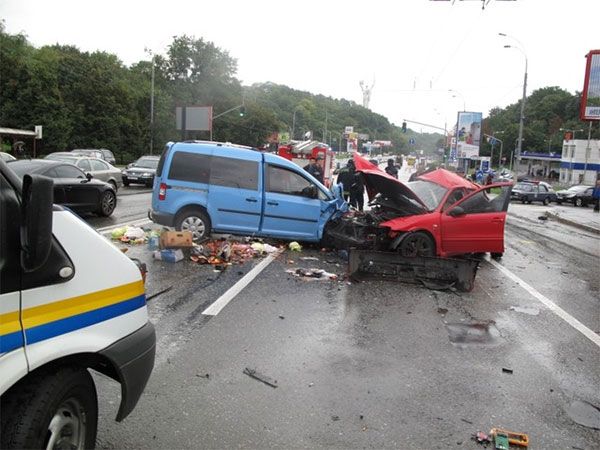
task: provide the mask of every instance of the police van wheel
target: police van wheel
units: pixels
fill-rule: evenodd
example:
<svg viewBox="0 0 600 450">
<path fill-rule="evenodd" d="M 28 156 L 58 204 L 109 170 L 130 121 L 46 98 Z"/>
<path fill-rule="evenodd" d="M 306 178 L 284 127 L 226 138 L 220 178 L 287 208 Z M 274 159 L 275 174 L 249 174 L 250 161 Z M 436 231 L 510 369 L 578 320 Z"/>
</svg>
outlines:
<svg viewBox="0 0 600 450">
<path fill-rule="evenodd" d="M 44 370 L 30 378 L 25 379 L 6 393 L 2 400 L 2 448 L 52 448 L 81 449 L 94 448 L 96 437 L 98 412 L 96 392 L 93 380 L 88 371 L 82 368 L 69 367 L 49 370 Z"/>
<path fill-rule="evenodd" d="M 179 231 L 191 231 L 193 240 L 196 242 L 206 237 L 210 234 L 211 225 L 210 224 L 210 220 L 206 214 L 199 209 L 190 209 L 180 212 L 177 216 L 175 222 L 175 228 Z"/>
</svg>

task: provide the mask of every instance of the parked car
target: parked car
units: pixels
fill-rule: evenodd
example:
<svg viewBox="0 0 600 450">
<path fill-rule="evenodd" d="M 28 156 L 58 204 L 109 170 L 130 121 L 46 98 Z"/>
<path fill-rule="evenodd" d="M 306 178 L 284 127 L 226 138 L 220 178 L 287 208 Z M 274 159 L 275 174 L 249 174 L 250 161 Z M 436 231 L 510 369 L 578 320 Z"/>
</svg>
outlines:
<svg viewBox="0 0 600 450">
<path fill-rule="evenodd" d="M 511 170 L 504 168 L 497 173 L 497 182 L 513 182 L 514 180 L 514 174 Z"/>
<path fill-rule="evenodd" d="M 86 174 L 80 169 L 74 165 L 66 162 L 43 159 L 34 159 L 30 160 L 19 160 L 12 162 L 8 165 L 21 179 L 26 174 L 38 174 L 52 178 L 54 183 L 54 203 L 66 206 L 76 212 L 93 212 L 101 216 L 110 216 L 116 207 L 117 203 L 116 189 L 110 184 L 93 178 L 91 174 Z"/>
<path fill-rule="evenodd" d="M 98 158 L 101 159 L 105 159 L 103 154 L 101 150 L 97 149 L 75 149 L 70 151 L 72 152 L 70 153 L 76 153 L 76 154 L 85 156 Z"/>
<path fill-rule="evenodd" d="M 517 200 L 522 202 L 531 204 L 534 201 L 538 201 L 546 205 L 557 201 L 557 195 L 548 183 L 540 181 L 520 181 L 514 185 L 511 195 L 511 200 Z"/>
<path fill-rule="evenodd" d="M 103 159 L 113 166 L 116 165 L 116 159 L 112 151 L 107 149 L 100 149 L 103 155 Z"/>
<path fill-rule="evenodd" d="M 159 163 L 159 156 L 147 155 L 148 156 L 143 156 L 127 166 L 122 172 L 123 185 L 128 186 L 131 184 L 143 184 L 150 187 L 153 185 L 157 167 Z"/>
<path fill-rule="evenodd" d="M 52 204 L 54 187 L 51 179 L 35 175 L 25 176 L 27 169 L 42 168 L 53 171 L 63 163 L 44 160 L 20 161 L 7 164 L 0 160 L 0 234 L 1 238 L 0 297 L 2 324 L 0 328 L 0 401 L 2 409 L 0 443 L 1 448 L 53 448 L 86 449 L 95 447 L 98 424 L 98 404 L 97 385 L 89 369 L 97 371 L 121 384 L 121 393 L 116 420 L 121 421 L 132 412 L 143 392 L 153 368 L 155 356 L 155 330 L 148 318 L 142 270 L 102 236 L 66 208 Z M 21 173 L 21 181 L 10 168 Z"/>
<path fill-rule="evenodd" d="M 6 162 L 9 161 L 16 160 L 16 158 L 10 154 L 5 152 L 0 152 L 0 159 L 1 159 Z"/>
<path fill-rule="evenodd" d="M 121 170 L 113 166 L 106 161 L 97 158 L 77 155 L 71 152 L 55 152 L 46 156 L 45 159 L 67 162 L 75 165 L 86 173 L 91 173 L 94 178 L 112 184 L 116 192 L 122 185 L 122 175 Z"/>
<path fill-rule="evenodd" d="M 161 156 L 156 177 L 149 216 L 156 223 L 192 232 L 195 239 L 203 238 L 213 231 L 314 242 L 324 241 L 337 247 L 348 247 L 399 252 L 406 256 L 448 256 L 478 252 L 490 252 L 499 257 L 504 251 L 504 226 L 512 184 L 506 183 L 480 187 L 444 169 L 440 169 L 421 176 L 413 183 L 405 184 L 373 166 L 361 156 L 354 155 L 356 168 L 362 175 L 371 200 L 371 211 L 348 213 L 339 184 L 329 190 L 297 165 L 278 156 L 224 144 L 184 142 L 168 145 Z"/>
<path fill-rule="evenodd" d="M 561 190 L 556 192 L 558 205 L 564 202 L 572 203 L 576 206 L 586 206 L 593 203 L 592 192 L 593 194 L 593 186 L 581 185 L 575 185 L 565 190 Z"/>
</svg>

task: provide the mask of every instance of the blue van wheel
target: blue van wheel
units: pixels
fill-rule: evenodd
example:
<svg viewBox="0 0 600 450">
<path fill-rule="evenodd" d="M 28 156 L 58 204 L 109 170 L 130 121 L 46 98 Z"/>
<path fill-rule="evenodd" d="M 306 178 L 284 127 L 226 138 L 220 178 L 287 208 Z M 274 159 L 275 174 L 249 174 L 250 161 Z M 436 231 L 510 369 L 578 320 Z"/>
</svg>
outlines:
<svg viewBox="0 0 600 450">
<path fill-rule="evenodd" d="M 193 241 L 198 241 L 209 235 L 211 226 L 209 217 L 201 209 L 189 209 L 179 213 L 176 218 L 175 225 L 176 230 L 181 231 L 191 231 L 192 233 Z"/>
</svg>

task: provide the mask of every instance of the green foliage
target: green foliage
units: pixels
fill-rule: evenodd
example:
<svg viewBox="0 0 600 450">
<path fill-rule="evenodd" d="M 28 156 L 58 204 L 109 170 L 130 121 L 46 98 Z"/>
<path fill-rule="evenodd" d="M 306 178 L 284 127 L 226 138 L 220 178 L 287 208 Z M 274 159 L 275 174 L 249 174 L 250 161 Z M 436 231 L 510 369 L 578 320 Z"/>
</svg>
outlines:
<svg viewBox="0 0 600 450">
<path fill-rule="evenodd" d="M 390 140 L 393 144 L 389 151 L 403 155 L 423 148 L 426 155 L 438 154 L 437 149 L 445 146 L 444 138 L 438 133 L 416 133 L 408 122 L 406 133 L 386 118 L 351 101 L 316 95 L 268 82 L 244 87 L 236 77 L 237 61 L 213 43 L 185 35 L 174 38 L 164 55 L 154 55 L 152 60 L 142 61 L 127 67 L 114 55 L 103 52 L 85 53 L 73 46 L 54 45 L 34 48 L 22 34 L 10 35 L 5 32 L 4 23 L 0 21 L 0 61 L 3 65 L 0 80 L 0 124 L 5 127 L 33 130 L 35 125 L 44 125 L 43 139 L 37 143 L 40 154 L 76 148 L 110 148 L 121 164 L 148 152 L 159 153 L 166 142 L 182 139 L 182 132 L 175 130 L 175 108 L 182 105 L 212 105 L 215 118 L 213 122 L 213 140 L 263 147 L 270 135 L 282 131 L 290 132 L 298 140 L 308 131 L 313 132 L 313 138 L 327 142 L 336 150 L 344 150 L 346 145 L 343 133 L 346 126 L 353 126 L 355 132 L 369 135 L 369 140 Z M 536 90 L 528 97 L 525 110 L 524 149 L 531 151 L 559 151 L 564 132 L 559 128 L 587 130 L 587 124 L 578 120 L 581 95 L 572 95 L 556 86 Z M 520 106 L 518 102 L 503 109 L 494 108 L 484 121 L 483 132 L 495 135 L 504 141 L 504 155 L 508 156 L 517 138 Z M 209 139 L 209 133 L 187 131 L 186 139 Z M 154 120 L 152 126 L 150 118 L 152 84 L 154 88 Z M 481 154 L 490 155 L 491 147 L 483 140 Z M 496 145 L 493 158 L 497 160 L 499 151 Z M 592 137 L 600 138 L 597 126 Z M 413 146 L 407 143 L 412 137 L 416 142 Z M 2 147 L 9 145 L 5 138 Z"/>
</svg>

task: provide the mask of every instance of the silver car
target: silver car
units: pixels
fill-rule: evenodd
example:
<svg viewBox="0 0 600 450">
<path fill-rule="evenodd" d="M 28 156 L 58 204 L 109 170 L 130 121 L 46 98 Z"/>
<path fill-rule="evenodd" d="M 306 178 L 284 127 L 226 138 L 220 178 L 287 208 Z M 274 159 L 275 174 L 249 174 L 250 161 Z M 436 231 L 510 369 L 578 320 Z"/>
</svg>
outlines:
<svg viewBox="0 0 600 450">
<path fill-rule="evenodd" d="M 47 159 L 56 160 L 73 164 L 85 172 L 90 174 L 95 178 L 102 181 L 110 183 L 116 190 L 123 185 L 121 170 L 113 166 L 104 160 L 97 158 L 77 155 L 70 152 L 56 152 L 50 154 L 45 157 Z"/>
</svg>

